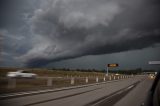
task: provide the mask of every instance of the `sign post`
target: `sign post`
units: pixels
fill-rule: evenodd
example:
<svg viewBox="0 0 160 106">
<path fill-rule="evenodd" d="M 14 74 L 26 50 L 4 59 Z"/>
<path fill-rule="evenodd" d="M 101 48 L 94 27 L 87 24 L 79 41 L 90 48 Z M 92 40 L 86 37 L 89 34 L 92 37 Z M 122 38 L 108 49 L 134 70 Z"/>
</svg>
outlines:
<svg viewBox="0 0 160 106">
<path fill-rule="evenodd" d="M 106 76 L 108 76 L 108 65 L 107 67 L 107 71 Z"/>
<path fill-rule="evenodd" d="M 106 69 L 107 73 L 106 71 L 106 76 L 108 76 L 109 67 L 116 67 L 120 66 L 116 63 L 117 64 L 114 63 L 112 64 L 107 64 L 107 71 Z"/>
</svg>

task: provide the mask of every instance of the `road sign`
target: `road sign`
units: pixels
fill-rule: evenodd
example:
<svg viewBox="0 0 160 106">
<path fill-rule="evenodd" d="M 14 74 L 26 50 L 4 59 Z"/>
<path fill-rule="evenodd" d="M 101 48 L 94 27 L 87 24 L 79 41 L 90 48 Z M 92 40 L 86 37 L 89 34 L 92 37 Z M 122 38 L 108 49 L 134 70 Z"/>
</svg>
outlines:
<svg viewBox="0 0 160 106">
<path fill-rule="evenodd" d="M 118 67 L 118 64 L 114 64 L 116 63 L 112 64 L 109 64 L 106 66 L 111 67 Z"/>
<path fill-rule="evenodd" d="M 160 61 L 149 61 L 148 64 L 153 65 L 160 65 Z"/>
</svg>

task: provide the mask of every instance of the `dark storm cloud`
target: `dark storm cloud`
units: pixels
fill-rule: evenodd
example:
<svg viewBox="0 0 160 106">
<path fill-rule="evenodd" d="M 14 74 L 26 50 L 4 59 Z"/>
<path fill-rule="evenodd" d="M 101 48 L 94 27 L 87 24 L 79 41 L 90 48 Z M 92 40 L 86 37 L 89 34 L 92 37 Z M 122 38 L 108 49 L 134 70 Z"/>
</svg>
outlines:
<svg viewBox="0 0 160 106">
<path fill-rule="evenodd" d="M 29 28 L 29 20 L 33 13 L 33 10 L 37 7 L 35 3 L 36 0 L 0 0 L 0 35 L 2 36 L 3 40 L 0 41 L 0 45 L 2 49 L 1 57 L 3 61 L 1 61 L 0 66 L 2 66 L 5 64 L 6 67 L 8 65 L 6 64 L 13 66 L 14 63 L 17 63 L 16 58 L 17 57 L 24 54 L 29 50 L 31 49 L 32 45 L 31 41 L 32 35 Z M 21 61 L 19 61 L 18 66 L 20 62 Z"/>
<path fill-rule="evenodd" d="M 33 48 L 26 53 L 17 58 L 24 61 L 27 65 L 32 67 L 45 65 L 52 62 L 67 59 L 79 57 L 87 55 L 95 55 L 111 53 L 133 50 L 145 48 L 156 44 L 160 42 L 160 17 L 159 12 L 160 8 L 160 4 L 157 0 L 151 1 L 153 0 L 120 0 L 83 0 L 50 0 L 41 2 L 41 7 L 35 10 L 30 22 L 32 26 L 30 26 L 35 36 L 33 41 L 35 41 Z"/>
<path fill-rule="evenodd" d="M 16 26 L 19 26 L 23 24 L 24 24 L 23 20 L 22 16 L 23 17 L 24 8 L 25 8 L 22 0 L 13 0 L 15 1 L 11 0 L 1 0 L 0 3 L 0 28 L 5 28 L 3 27 L 7 28 L 5 27 L 10 28 L 8 27 L 13 28 Z"/>
</svg>

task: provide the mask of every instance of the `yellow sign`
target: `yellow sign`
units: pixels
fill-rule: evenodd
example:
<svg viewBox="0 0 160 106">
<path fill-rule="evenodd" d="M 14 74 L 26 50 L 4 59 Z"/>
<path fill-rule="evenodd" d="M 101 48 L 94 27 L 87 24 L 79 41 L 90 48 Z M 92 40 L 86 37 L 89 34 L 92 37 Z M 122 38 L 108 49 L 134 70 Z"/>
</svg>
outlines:
<svg viewBox="0 0 160 106">
<path fill-rule="evenodd" d="M 118 67 L 118 64 L 108 64 L 108 67 Z"/>
</svg>

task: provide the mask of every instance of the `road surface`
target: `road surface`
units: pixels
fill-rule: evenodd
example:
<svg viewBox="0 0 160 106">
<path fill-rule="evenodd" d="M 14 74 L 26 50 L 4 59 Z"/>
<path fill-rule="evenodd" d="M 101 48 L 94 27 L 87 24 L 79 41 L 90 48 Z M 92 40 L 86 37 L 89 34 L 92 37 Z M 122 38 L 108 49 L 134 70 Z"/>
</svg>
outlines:
<svg viewBox="0 0 160 106">
<path fill-rule="evenodd" d="M 120 106 L 139 106 L 145 99 L 145 97 L 153 81 L 146 76 L 137 76 L 135 77 L 121 80 L 117 81 L 113 81 L 105 83 L 92 85 L 92 86 L 83 87 L 71 89 L 63 90 L 55 92 L 51 92 L 33 95 L 19 96 L 10 98 L 1 98 L 0 102 L 0 106 L 113 106 L 111 105 Z"/>
</svg>

